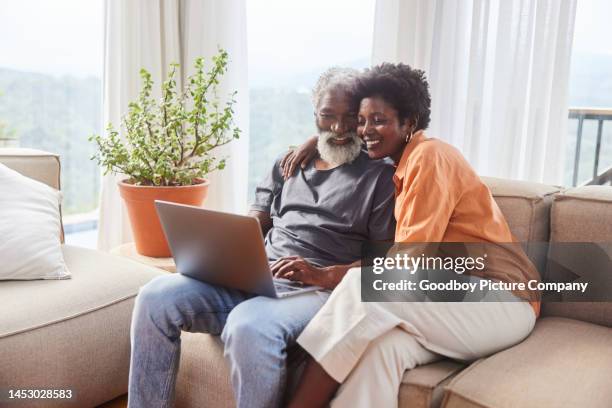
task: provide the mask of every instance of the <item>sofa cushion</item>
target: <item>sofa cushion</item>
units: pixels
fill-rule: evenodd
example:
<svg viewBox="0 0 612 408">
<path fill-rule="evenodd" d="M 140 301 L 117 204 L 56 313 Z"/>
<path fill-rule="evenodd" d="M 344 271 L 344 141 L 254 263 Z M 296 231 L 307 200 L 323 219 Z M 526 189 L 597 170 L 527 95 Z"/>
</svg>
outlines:
<svg viewBox="0 0 612 408">
<path fill-rule="evenodd" d="M 204 334 L 183 332 L 181 336 L 181 344 L 180 367 L 177 378 L 176 387 L 176 399 L 175 404 L 176 408 L 186 407 L 219 408 L 236 406 L 231 386 L 229 366 L 223 355 L 223 344 L 218 336 Z"/>
<path fill-rule="evenodd" d="M 44 388 L 71 389 L 75 396 L 73 400 L 50 400 L 28 401 L 28 407 L 49 406 L 73 407 L 95 406 L 127 392 L 127 381 L 129 369 L 130 345 L 129 331 L 134 298 L 141 286 L 162 272 L 131 261 L 92 250 L 65 246 L 64 257 L 73 275 L 72 280 L 56 281 L 14 281 L 0 282 L 0 297 L 3 306 L 0 311 L 0 382 L 4 387 L 19 388 Z"/>
<path fill-rule="evenodd" d="M 612 242 L 612 186 L 583 186 L 566 190 L 561 194 L 555 196 L 551 212 L 551 241 L 562 242 Z"/>
<path fill-rule="evenodd" d="M 412 370 L 406 371 L 401 384 L 398 397 L 399 399 L 398 408 L 432 408 L 439 407 L 442 402 L 444 387 L 467 365 L 449 360 L 444 360 L 417 367 Z"/>
<path fill-rule="evenodd" d="M 483 182 L 488 186 L 495 200 L 505 217 L 515 238 L 522 243 L 532 242 L 526 249 L 526 253 L 541 273 L 544 271 L 546 262 L 546 243 L 549 239 L 550 222 L 549 217 L 550 208 L 554 194 L 562 190 L 558 187 L 537 183 L 488 177 L 482 177 Z"/>
<path fill-rule="evenodd" d="M 68 279 L 70 275 L 63 258 L 61 246 L 61 217 L 60 213 L 61 193 L 57 190 L 43 183 L 25 176 L 18 172 L 0 163 L 0 231 L 0 258 L 3 264 L 0 270 L 0 280 L 64 279 Z"/>
<path fill-rule="evenodd" d="M 205 334 L 183 332 L 181 338 L 181 346 L 180 368 L 177 379 L 176 392 L 176 408 L 197 406 L 205 408 L 223 408 L 235 405 L 230 379 L 229 366 L 223 355 L 223 345 L 219 337 Z M 466 366 L 446 359 L 438 362 L 419 367 L 405 373 L 399 393 L 399 408 L 438 407 L 443 395 L 443 386 L 455 375 Z M 289 367 L 288 392 L 294 388 L 301 373 L 305 355 L 300 353 L 296 350 L 292 350 L 289 354 Z"/>
<path fill-rule="evenodd" d="M 593 273 L 606 274 L 597 277 L 598 287 L 612 280 L 612 270 L 609 266 L 612 258 L 612 186 L 584 186 L 566 190 L 561 194 L 555 196 L 551 211 L 551 247 L 549 253 L 549 265 L 546 275 L 553 279 L 559 279 L 560 274 L 565 273 L 562 259 L 569 257 L 573 259 L 571 270 L 579 276 L 587 276 Z M 542 306 L 542 314 L 550 316 L 561 316 L 583 320 L 612 327 L 612 302 L 576 302 L 556 303 L 544 302 Z M 574 242 L 589 242 L 597 244 L 596 251 L 588 251 L 579 246 L 574 247 L 562 244 L 555 245 L 555 243 L 571 243 Z M 607 258 L 603 263 L 608 266 L 601 267 L 602 261 L 601 257 Z M 591 254 L 599 252 L 601 256 L 594 256 Z M 569 252 L 576 251 L 575 257 Z"/>
<path fill-rule="evenodd" d="M 229 366 L 223 355 L 223 344 L 219 337 L 201 333 L 195 333 L 183 332 L 181 336 L 181 346 L 180 366 L 176 386 L 176 399 L 175 403 L 177 408 L 186 407 L 221 408 L 235 406 L 233 392 L 231 387 Z M 305 351 L 297 345 L 288 351 L 288 375 L 286 391 L 286 395 L 292 395 L 303 370 L 307 355 Z"/>
<path fill-rule="evenodd" d="M 0 148 L 0 162 L 10 168 L 28 177 L 48 185 L 56 190 L 60 190 L 60 160 L 58 155 L 34 149 L 22 148 Z M 63 228 L 61 234 L 62 243 L 64 241 Z"/>
<path fill-rule="evenodd" d="M 562 190 L 558 187 L 550 186 L 545 184 L 488 177 L 482 177 L 483 182 L 489 187 L 493 196 L 504 215 L 515 237 L 521 242 L 533 241 L 538 242 L 548 241 L 549 235 L 549 211 L 553 196 Z"/>
<path fill-rule="evenodd" d="M 612 373 L 612 329 L 574 320 L 561 318 L 543 318 L 538 321 L 532 334 L 520 344 L 475 363 L 455 377 L 447 387 L 443 403 L 444 408 L 491 407 L 499 408 L 510 407 L 573 407 L 608 408 L 612 406 L 612 389 L 609 384 Z"/>
<path fill-rule="evenodd" d="M 69 280 L 55 281 L 8 281 L 0 283 L 0 297 L 3 305 L 11 305 L 0 309 L 0 338 L 30 330 L 93 311 L 136 295 L 140 286 L 159 274 L 158 270 L 129 260 L 97 251 L 78 247 L 63 246 L 63 252 L 66 263 L 72 272 L 79 271 L 79 276 Z"/>
</svg>

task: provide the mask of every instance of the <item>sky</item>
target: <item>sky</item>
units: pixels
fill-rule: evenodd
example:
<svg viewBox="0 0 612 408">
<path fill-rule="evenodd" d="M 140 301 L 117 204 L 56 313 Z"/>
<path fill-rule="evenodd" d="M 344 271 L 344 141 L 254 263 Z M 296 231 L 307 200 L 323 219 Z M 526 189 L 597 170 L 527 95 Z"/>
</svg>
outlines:
<svg viewBox="0 0 612 408">
<path fill-rule="evenodd" d="M 249 61 L 250 77 L 256 81 L 257 75 L 297 75 L 332 65 L 343 65 L 359 59 L 369 58 L 372 40 L 375 0 L 247 0 Z M 103 0 L 0 0 L 0 67 L 55 74 L 92 75 L 100 76 L 102 72 L 103 38 Z M 612 25 L 609 21 L 612 11 L 612 0 L 577 0 L 578 4 L 575 28 L 574 51 L 581 52 L 612 54 Z"/>
<path fill-rule="evenodd" d="M 0 0 L 0 67 L 59 75 L 71 74 L 83 77 L 91 75 L 101 76 L 103 69 L 103 0 Z"/>
</svg>

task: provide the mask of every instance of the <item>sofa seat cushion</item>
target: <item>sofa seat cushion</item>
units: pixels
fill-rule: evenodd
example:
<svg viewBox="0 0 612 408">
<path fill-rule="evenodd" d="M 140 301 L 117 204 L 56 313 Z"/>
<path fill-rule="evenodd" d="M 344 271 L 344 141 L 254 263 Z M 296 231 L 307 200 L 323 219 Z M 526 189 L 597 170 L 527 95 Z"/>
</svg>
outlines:
<svg viewBox="0 0 612 408">
<path fill-rule="evenodd" d="M 72 279 L 63 281 L 0 281 L 0 297 L 3 306 L 0 310 L 0 383 L 6 388 L 22 389 L 35 388 L 72 390 L 74 398 L 69 400 L 55 399 L 28 400 L 27 406 L 32 408 L 43 407 L 89 407 L 101 404 L 127 392 L 130 354 L 130 325 L 135 296 L 142 285 L 164 272 L 121 258 L 88 249 L 65 246 L 63 250 L 67 265 L 72 272 Z"/>
<path fill-rule="evenodd" d="M 0 310 L 0 338 L 13 335 L 79 316 L 135 296 L 141 286 L 162 272 L 125 259 L 89 249 L 67 246 L 63 246 L 62 250 L 66 264 L 73 275 L 73 279 L 49 281 L 0 281 L 0 298 L 3 306 Z"/>
<path fill-rule="evenodd" d="M 574 407 L 607 408 L 612 407 L 612 389 L 609 384 L 612 373 L 612 329 L 576 320 L 554 317 L 540 319 L 531 335 L 523 342 L 511 348 L 484 359 L 478 361 L 455 377 L 447 387 L 443 403 L 444 408 L 487 407 L 503 408 L 508 407 Z"/>
<path fill-rule="evenodd" d="M 176 388 L 176 408 L 198 406 L 204 408 L 223 408 L 235 405 L 230 379 L 229 365 L 223 355 L 223 345 L 219 337 L 206 334 L 183 332 L 181 336 L 181 348 L 180 365 Z M 465 365 L 447 360 L 437 362 L 422 366 L 405 373 L 399 392 L 399 408 L 427 408 L 439 406 L 443 395 L 443 387 L 449 382 L 451 378 L 462 370 Z M 305 352 L 294 349 L 289 351 L 288 363 L 289 367 L 288 392 L 295 388 L 303 367 L 305 359 Z"/>
<path fill-rule="evenodd" d="M 235 402 L 231 385 L 229 365 L 223 354 L 223 344 L 219 337 L 207 334 L 183 332 L 181 336 L 181 345 L 180 368 L 178 374 L 176 388 L 176 399 L 175 403 L 177 408 L 185 407 L 220 408 L 235 406 Z M 291 395 L 295 388 L 303 370 L 307 355 L 298 345 L 288 350 L 288 363 L 287 394 Z"/>
<path fill-rule="evenodd" d="M 463 364 L 446 359 L 444 360 L 421 366 L 419 366 L 412 370 L 406 371 L 401 384 L 398 397 L 399 401 L 398 408 L 435 408 L 440 406 L 443 397 L 444 387 L 467 366 Z"/>
<path fill-rule="evenodd" d="M 181 344 L 180 365 L 176 385 L 176 399 L 175 404 L 176 408 L 200 407 L 205 408 L 218 408 L 236 406 L 231 386 L 229 365 L 223 355 L 223 344 L 219 337 L 206 334 L 183 332 L 181 336 Z"/>
</svg>

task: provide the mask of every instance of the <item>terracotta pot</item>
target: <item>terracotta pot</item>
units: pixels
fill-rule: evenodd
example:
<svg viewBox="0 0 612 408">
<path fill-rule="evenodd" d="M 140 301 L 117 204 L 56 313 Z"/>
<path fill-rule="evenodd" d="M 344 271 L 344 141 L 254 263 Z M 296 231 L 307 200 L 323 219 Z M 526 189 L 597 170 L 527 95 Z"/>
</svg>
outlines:
<svg viewBox="0 0 612 408">
<path fill-rule="evenodd" d="M 209 182 L 205 180 L 199 180 L 198 184 L 186 186 L 174 186 L 166 187 L 133 185 L 125 180 L 118 183 L 120 193 L 126 204 L 135 241 L 136 251 L 142 255 L 153 257 L 170 257 L 171 253 L 160 223 L 154 204 L 154 200 L 161 200 L 196 206 L 202 206 L 208 191 Z"/>
</svg>

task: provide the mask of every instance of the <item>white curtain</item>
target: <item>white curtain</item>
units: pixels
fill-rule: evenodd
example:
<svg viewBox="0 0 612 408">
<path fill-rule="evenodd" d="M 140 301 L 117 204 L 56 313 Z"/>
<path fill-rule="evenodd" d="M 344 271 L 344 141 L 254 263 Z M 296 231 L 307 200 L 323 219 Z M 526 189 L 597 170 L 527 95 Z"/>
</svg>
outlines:
<svg viewBox="0 0 612 408">
<path fill-rule="evenodd" d="M 432 119 L 428 135 L 443 139 L 458 147 L 480 174 L 509 178 L 561 184 L 567 135 L 567 108 L 569 70 L 576 0 L 377 0 L 376 8 L 372 62 L 403 62 L 426 71 L 430 84 L 432 99 Z"/>
<path fill-rule="evenodd" d="M 105 13 L 104 103 L 103 124 L 112 123 L 118 127 L 130 101 L 137 97 L 140 85 L 139 69 L 145 68 L 151 72 L 155 84 L 159 86 L 166 75 L 169 63 L 178 62 L 183 70 L 177 83 L 181 84 L 192 71 L 194 59 L 200 55 L 208 59 L 217 52 L 218 45 L 227 50 L 230 58 L 228 69 L 220 85 L 219 94 L 220 98 L 236 89 L 235 122 L 242 131 L 240 138 L 216 151 L 218 155 L 228 158 L 226 169 L 209 175 L 210 185 L 205 207 L 231 212 L 242 212 L 246 211 L 248 168 L 248 103 L 246 25 L 246 8 L 244 0 L 105 0 Z M 98 247 L 103 250 L 109 250 L 116 246 L 132 240 L 128 217 L 117 189 L 118 176 L 107 175 L 103 178 L 100 209 Z M 158 87 L 157 96 L 161 93 Z"/>
</svg>

